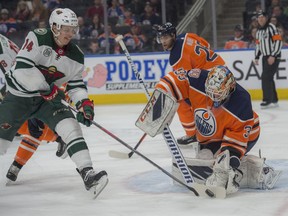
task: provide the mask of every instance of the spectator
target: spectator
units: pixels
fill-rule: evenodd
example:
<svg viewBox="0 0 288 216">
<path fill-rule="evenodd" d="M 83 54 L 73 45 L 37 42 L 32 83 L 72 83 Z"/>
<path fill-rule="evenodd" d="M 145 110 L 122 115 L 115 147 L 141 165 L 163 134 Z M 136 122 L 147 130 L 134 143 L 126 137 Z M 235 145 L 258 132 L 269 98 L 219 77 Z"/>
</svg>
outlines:
<svg viewBox="0 0 288 216">
<path fill-rule="evenodd" d="M 108 9 L 107 14 L 108 12 L 108 17 L 116 17 L 120 18 L 118 17 L 123 16 L 123 12 L 119 5 L 119 4 L 118 0 L 113 0 L 111 1 L 111 5 Z"/>
<path fill-rule="evenodd" d="M 152 26 L 156 24 L 159 25 L 161 24 L 161 19 L 159 15 L 154 12 L 154 9 L 150 2 L 146 2 L 145 8 L 144 9 L 144 13 L 141 15 L 140 20 L 140 21 L 142 25 L 150 25 Z"/>
<path fill-rule="evenodd" d="M 1 10 L 0 16 L 0 34 L 2 34 L 6 36 L 8 36 L 13 33 L 16 32 L 17 28 L 17 24 L 15 19 L 9 16 L 9 11 L 5 8 Z"/>
<path fill-rule="evenodd" d="M 258 28 L 258 24 L 257 17 L 256 16 L 252 16 L 251 19 L 251 21 L 249 25 L 249 31 L 252 32 L 250 31 L 254 28 Z"/>
<path fill-rule="evenodd" d="M 143 12 L 144 11 L 145 3 L 143 1 L 139 0 L 133 0 L 128 4 L 126 6 L 127 8 L 131 8 L 132 14 L 134 14 L 136 19 L 137 24 L 139 21 L 140 23 L 140 16 Z"/>
<path fill-rule="evenodd" d="M 154 9 L 154 12 L 159 15 L 160 13 L 161 15 L 161 1 L 157 0 L 151 0 L 149 1 Z"/>
<path fill-rule="evenodd" d="M 278 21 L 277 17 L 273 15 L 270 19 L 270 23 L 271 23 L 277 27 L 283 27 L 281 23 Z"/>
<path fill-rule="evenodd" d="M 92 20 L 92 23 L 89 28 L 90 34 L 90 38 L 96 38 L 101 34 L 103 33 L 104 29 L 104 25 L 101 21 L 98 14 L 95 14 Z"/>
<path fill-rule="evenodd" d="M 79 31 L 78 33 L 74 35 L 74 39 L 78 40 L 82 39 L 86 39 L 89 38 L 91 30 L 90 32 L 89 28 L 85 22 L 83 17 L 79 16 L 78 17 L 78 21 Z"/>
<path fill-rule="evenodd" d="M 89 44 L 88 51 L 87 49 L 87 54 L 99 54 L 100 50 L 99 49 L 99 45 L 97 40 L 91 40 Z"/>
<path fill-rule="evenodd" d="M 248 48 L 248 40 L 245 36 L 244 38 L 244 29 L 242 25 L 239 24 L 235 26 L 234 31 L 234 37 L 229 39 L 225 44 L 224 49 L 243 49 Z"/>
<path fill-rule="evenodd" d="M 277 29 L 279 33 L 279 35 L 281 35 L 283 45 L 282 46 L 283 48 L 287 48 L 288 47 L 287 38 L 284 33 L 284 31 L 283 27 L 277 27 Z"/>
<path fill-rule="evenodd" d="M 51 0 L 47 3 L 47 7 L 46 7 L 49 13 L 49 14 L 57 8 L 65 8 L 65 6 L 63 2 L 61 1 L 63 0 Z"/>
<path fill-rule="evenodd" d="M 281 24 L 284 28 L 286 31 L 288 28 L 288 18 L 285 14 L 284 16 L 283 9 L 283 8 L 279 6 L 274 6 L 272 10 L 271 18 L 273 16 L 275 16 L 276 17 L 279 23 L 281 23 Z"/>
<path fill-rule="evenodd" d="M 131 29 L 129 33 L 125 34 L 123 40 L 125 44 L 126 45 L 128 50 L 132 52 L 141 52 L 141 51 L 147 40 L 146 38 L 141 32 L 140 26 L 139 26 L 135 24 L 131 26 Z"/>
<path fill-rule="evenodd" d="M 33 6 L 31 20 L 34 21 L 40 22 L 42 21 L 46 22 L 48 19 L 48 11 L 45 7 L 41 1 L 42 0 L 33 0 L 32 3 L 32 8 Z"/>
<path fill-rule="evenodd" d="M 38 24 L 38 28 L 47 28 L 47 23 L 43 21 L 40 21 Z"/>
<path fill-rule="evenodd" d="M 109 47 L 109 53 L 112 54 L 118 54 L 120 53 L 120 49 L 118 43 L 115 42 L 116 34 L 112 32 L 112 29 L 110 25 L 107 26 L 107 27 Z M 106 40 L 106 36 L 105 32 L 98 37 L 98 41 L 100 49 L 105 50 L 107 45 Z"/>
<path fill-rule="evenodd" d="M 30 16 L 30 11 L 28 7 L 26 2 L 22 0 L 20 0 L 17 5 L 16 11 L 14 17 L 16 19 L 17 23 L 21 23 L 29 20 Z"/>
<path fill-rule="evenodd" d="M 255 27 L 253 28 L 252 28 L 250 33 L 251 37 L 249 43 L 248 48 L 255 49 L 256 45 L 256 33 L 258 29 L 259 28 Z"/>
<path fill-rule="evenodd" d="M 133 16 L 131 8 L 125 8 L 124 11 L 124 22 L 123 24 L 127 26 L 131 26 L 136 23 L 136 19 L 134 15 Z"/>
<path fill-rule="evenodd" d="M 85 17 L 91 20 L 93 19 L 94 15 L 96 15 L 97 14 L 101 21 L 103 21 L 104 15 L 104 10 L 101 0 L 94 0 L 94 5 L 92 6 L 87 9 Z"/>
<path fill-rule="evenodd" d="M 166 8 L 167 12 L 166 13 L 167 21 L 172 23 L 178 20 L 178 11 L 177 2 L 172 0 L 167 0 L 166 3 Z"/>
</svg>

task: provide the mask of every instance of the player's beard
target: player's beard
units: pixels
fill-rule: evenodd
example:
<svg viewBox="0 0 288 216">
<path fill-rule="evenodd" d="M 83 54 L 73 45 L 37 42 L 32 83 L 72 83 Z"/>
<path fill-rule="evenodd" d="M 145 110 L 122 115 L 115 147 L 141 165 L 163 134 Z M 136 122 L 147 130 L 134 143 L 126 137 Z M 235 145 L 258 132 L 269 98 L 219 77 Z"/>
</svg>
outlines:
<svg viewBox="0 0 288 216">
<path fill-rule="evenodd" d="M 168 42 L 170 43 L 167 43 L 164 47 L 162 44 L 162 46 L 165 52 L 166 51 L 171 51 L 175 43 L 175 39 L 170 39 L 172 40 Z"/>
</svg>

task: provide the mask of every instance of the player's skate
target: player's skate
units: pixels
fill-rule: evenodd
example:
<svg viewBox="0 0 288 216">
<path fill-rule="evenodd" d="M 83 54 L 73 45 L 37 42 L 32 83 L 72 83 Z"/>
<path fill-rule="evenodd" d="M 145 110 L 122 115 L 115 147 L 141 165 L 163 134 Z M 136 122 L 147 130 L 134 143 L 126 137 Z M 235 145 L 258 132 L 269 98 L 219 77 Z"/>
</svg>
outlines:
<svg viewBox="0 0 288 216">
<path fill-rule="evenodd" d="M 92 167 L 86 167 L 81 171 L 79 172 L 84 182 L 86 190 L 87 190 L 93 194 L 93 198 L 95 199 L 102 191 L 108 183 L 108 180 L 106 171 L 101 171 L 98 173 L 95 172 Z"/>
<path fill-rule="evenodd" d="M 68 155 L 67 150 L 66 152 L 67 148 L 67 144 L 62 140 L 60 136 L 58 136 L 56 140 L 57 144 L 58 142 L 58 147 L 56 152 L 56 156 L 61 157 L 63 159 L 65 159 Z"/>
<path fill-rule="evenodd" d="M 11 165 L 6 175 L 7 179 L 8 179 L 7 184 L 8 184 L 13 181 L 14 182 L 15 182 L 21 169 L 20 166 L 22 165 L 19 165 L 15 160 Z"/>
<path fill-rule="evenodd" d="M 278 180 L 281 174 L 281 171 L 277 170 L 275 170 L 271 167 L 268 166 L 263 168 L 263 172 L 261 176 L 262 180 L 260 179 L 261 184 L 262 182 L 262 189 L 270 189 L 274 188 L 274 186 Z"/>
<path fill-rule="evenodd" d="M 193 136 L 189 136 L 185 135 L 185 136 L 178 138 L 177 141 L 178 144 L 181 145 L 185 146 L 195 144 L 193 143 L 197 143 L 197 140 L 195 135 Z"/>
</svg>

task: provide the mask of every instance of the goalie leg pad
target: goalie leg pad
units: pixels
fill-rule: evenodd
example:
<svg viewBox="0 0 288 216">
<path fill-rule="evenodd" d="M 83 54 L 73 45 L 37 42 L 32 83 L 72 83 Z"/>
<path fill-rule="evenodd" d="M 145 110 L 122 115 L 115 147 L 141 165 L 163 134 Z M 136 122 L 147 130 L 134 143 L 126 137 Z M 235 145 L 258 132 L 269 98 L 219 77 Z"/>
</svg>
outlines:
<svg viewBox="0 0 288 216">
<path fill-rule="evenodd" d="M 206 182 L 206 186 L 211 186 L 222 187 L 226 189 L 226 194 L 231 194 L 237 192 L 239 189 L 239 183 L 236 181 L 240 181 L 242 177 L 242 173 L 236 169 L 233 169 L 230 165 L 230 154 L 228 150 L 225 150 L 225 151 L 219 154 L 216 159 L 215 163 L 213 167 L 213 171 L 212 175 L 208 177 Z"/>
<path fill-rule="evenodd" d="M 239 168 L 243 173 L 243 178 L 240 183 L 240 188 L 244 188 L 265 189 L 272 189 L 279 178 L 281 174 L 281 171 L 274 170 L 273 168 L 266 165 L 265 164 L 265 160 L 264 158 L 260 158 L 256 156 L 251 155 L 247 155 L 241 160 L 241 164 Z"/>
<path fill-rule="evenodd" d="M 190 171 L 195 181 L 196 182 L 200 184 L 204 184 L 208 176 L 211 175 L 212 171 L 213 163 L 214 163 L 214 159 L 207 160 L 207 159 L 186 158 L 185 158 L 185 160 Z M 176 163 L 174 162 L 173 161 L 172 168 L 172 174 L 184 183 L 185 183 L 180 171 L 178 168 Z"/>
<path fill-rule="evenodd" d="M 162 90 L 160 89 L 155 89 L 150 99 L 144 109 L 141 113 L 136 122 L 135 125 L 150 136 L 153 137 L 163 132 L 164 128 L 172 122 L 174 116 L 177 111 L 179 105 L 178 104 L 176 100 L 171 96 Z"/>
</svg>

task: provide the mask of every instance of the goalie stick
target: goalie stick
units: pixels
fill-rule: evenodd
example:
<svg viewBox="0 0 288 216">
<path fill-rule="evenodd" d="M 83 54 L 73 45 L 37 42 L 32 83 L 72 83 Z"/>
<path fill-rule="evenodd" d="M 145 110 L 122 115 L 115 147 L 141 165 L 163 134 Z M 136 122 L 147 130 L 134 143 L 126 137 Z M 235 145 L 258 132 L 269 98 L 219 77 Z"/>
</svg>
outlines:
<svg viewBox="0 0 288 216">
<path fill-rule="evenodd" d="M 110 150 L 109 152 L 109 156 L 111 157 L 118 158 L 127 159 L 131 158 L 134 153 L 134 151 L 130 151 L 130 153 L 126 153 L 113 150 Z M 148 134 L 144 133 L 143 135 L 133 149 L 136 150 L 142 142 L 146 136 Z"/>
<path fill-rule="evenodd" d="M 176 177 L 164 169 L 154 162 L 138 151 L 136 150 L 125 142 L 109 131 L 97 123 L 93 120 L 90 120 L 92 124 L 97 127 L 105 133 L 132 151 L 157 168 L 169 177 L 178 183 L 185 187 L 191 191 L 195 194 L 195 196 L 207 197 L 208 196 L 214 198 L 225 198 L 226 196 L 226 191 L 224 188 L 220 187 L 208 187 L 204 185 L 193 182 L 192 184 L 188 185 L 184 183 Z M 62 103 L 76 113 L 79 111 L 67 102 L 63 100 L 62 99 Z"/>
</svg>

